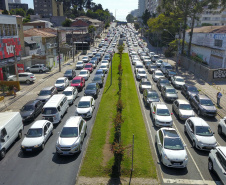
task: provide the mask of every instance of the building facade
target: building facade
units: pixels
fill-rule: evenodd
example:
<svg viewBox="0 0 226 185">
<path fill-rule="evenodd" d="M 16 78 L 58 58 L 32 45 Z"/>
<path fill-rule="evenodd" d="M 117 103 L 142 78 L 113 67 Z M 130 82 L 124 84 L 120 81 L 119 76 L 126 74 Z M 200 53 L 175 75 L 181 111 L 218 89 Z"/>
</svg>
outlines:
<svg viewBox="0 0 226 185">
<path fill-rule="evenodd" d="M 138 3 L 138 9 L 139 13 L 138 16 L 141 17 L 145 11 L 146 10 L 145 3 L 146 5 L 145 0 L 139 0 Z"/>
<path fill-rule="evenodd" d="M 34 0 L 34 11 L 36 15 L 39 15 L 43 17 L 41 18 L 49 18 L 53 16 L 62 16 L 64 15 L 63 10 L 63 4 L 62 2 L 58 2 L 55 0 Z"/>
<path fill-rule="evenodd" d="M 23 10 L 28 10 L 28 4 L 20 3 L 8 3 L 9 11 L 13 9 L 20 8 L 25 9 Z"/>
<path fill-rule="evenodd" d="M 8 1 L 9 0 L 0 0 L 0 10 L 8 10 L 9 12 Z"/>
<path fill-rule="evenodd" d="M 134 16 L 132 17 L 138 17 L 139 13 L 139 10 L 137 9 L 133 10 L 129 13 L 132 15 Z"/>
<path fill-rule="evenodd" d="M 149 11 L 151 15 L 157 15 L 158 14 L 157 9 L 157 7 L 161 5 L 161 0 L 148 0 L 147 8 Z"/>
</svg>

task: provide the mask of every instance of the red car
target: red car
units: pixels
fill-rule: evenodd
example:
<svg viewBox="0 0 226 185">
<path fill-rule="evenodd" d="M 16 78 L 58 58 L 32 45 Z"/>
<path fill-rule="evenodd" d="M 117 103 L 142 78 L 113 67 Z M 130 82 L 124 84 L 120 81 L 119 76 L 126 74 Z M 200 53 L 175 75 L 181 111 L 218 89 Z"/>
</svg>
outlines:
<svg viewBox="0 0 226 185">
<path fill-rule="evenodd" d="M 85 70 L 89 70 L 90 73 L 92 73 L 93 69 L 94 69 L 92 63 L 87 63 L 84 68 Z"/>
<path fill-rule="evenodd" d="M 77 76 L 73 78 L 71 84 L 71 86 L 75 87 L 79 90 L 80 90 L 84 89 L 82 88 L 85 87 L 85 79 L 84 78 L 80 76 Z"/>
</svg>

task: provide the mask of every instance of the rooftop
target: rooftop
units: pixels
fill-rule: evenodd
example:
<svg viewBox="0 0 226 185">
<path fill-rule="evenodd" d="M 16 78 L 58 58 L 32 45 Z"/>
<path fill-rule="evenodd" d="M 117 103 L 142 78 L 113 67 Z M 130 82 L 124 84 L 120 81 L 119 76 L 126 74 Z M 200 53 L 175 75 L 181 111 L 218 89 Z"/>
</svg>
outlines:
<svg viewBox="0 0 226 185">
<path fill-rule="evenodd" d="M 226 26 L 202 26 L 204 27 L 194 28 L 193 32 L 196 33 L 226 33 Z M 188 30 L 186 31 L 189 32 L 192 30 L 190 29 Z"/>
<path fill-rule="evenodd" d="M 44 31 L 41 29 L 33 28 L 31 29 L 25 30 L 24 33 L 24 37 L 39 36 L 47 38 L 55 37 L 57 36 L 51 33 L 46 32 L 48 31 Z"/>
</svg>

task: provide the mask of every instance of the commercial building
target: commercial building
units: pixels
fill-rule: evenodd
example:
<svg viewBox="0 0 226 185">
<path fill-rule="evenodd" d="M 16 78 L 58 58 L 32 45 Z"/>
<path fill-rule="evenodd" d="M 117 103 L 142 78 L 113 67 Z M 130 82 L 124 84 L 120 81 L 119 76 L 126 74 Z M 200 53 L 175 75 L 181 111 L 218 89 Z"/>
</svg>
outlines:
<svg viewBox="0 0 226 185">
<path fill-rule="evenodd" d="M 8 10 L 9 12 L 8 1 L 9 0 L 0 0 L 0 10 Z"/>
<path fill-rule="evenodd" d="M 63 10 L 63 2 L 59 2 L 55 0 L 34 0 L 34 11 L 36 15 L 39 15 L 43 17 L 41 18 L 49 18 L 53 16 L 62 16 L 64 15 Z"/>
<path fill-rule="evenodd" d="M 9 11 L 13 9 L 20 8 L 25 9 L 23 10 L 28 10 L 28 4 L 22 3 L 8 3 Z"/>
<path fill-rule="evenodd" d="M 138 16 L 141 17 L 145 11 L 146 10 L 145 3 L 146 5 L 145 0 L 139 0 L 138 3 L 138 9 L 139 13 Z"/>
<path fill-rule="evenodd" d="M 194 27 L 194 31 L 192 40 L 191 55 L 199 57 L 202 61 L 208 65 L 211 69 L 226 68 L 226 26 L 203 26 L 205 27 L 195 28 Z M 186 42 L 189 42 L 189 34 L 191 30 L 187 30 L 186 33 Z"/>
</svg>

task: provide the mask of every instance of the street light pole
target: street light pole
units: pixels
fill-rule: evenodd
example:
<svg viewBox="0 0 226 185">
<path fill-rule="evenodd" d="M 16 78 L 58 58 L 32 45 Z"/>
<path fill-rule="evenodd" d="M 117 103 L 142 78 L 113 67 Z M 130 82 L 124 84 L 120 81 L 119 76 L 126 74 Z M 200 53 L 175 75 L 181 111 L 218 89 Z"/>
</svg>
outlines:
<svg viewBox="0 0 226 185">
<path fill-rule="evenodd" d="M 18 69 L 17 62 L 18 64 L 17 60 L 16 51 L 16 46 L 14 46 L 14 55 L 15 63 L 16 77 L 17 80 L 15 81 L 19 81 Z"/>
<path fill-rule="evenodd" d="M 60 55 L 60 41 L 59 32 L 57 28 L 57 37 L 58 47 L 58 51 L 59 65 L 59 72 L 61 72 L 61 68 Z"/>
</svg>

